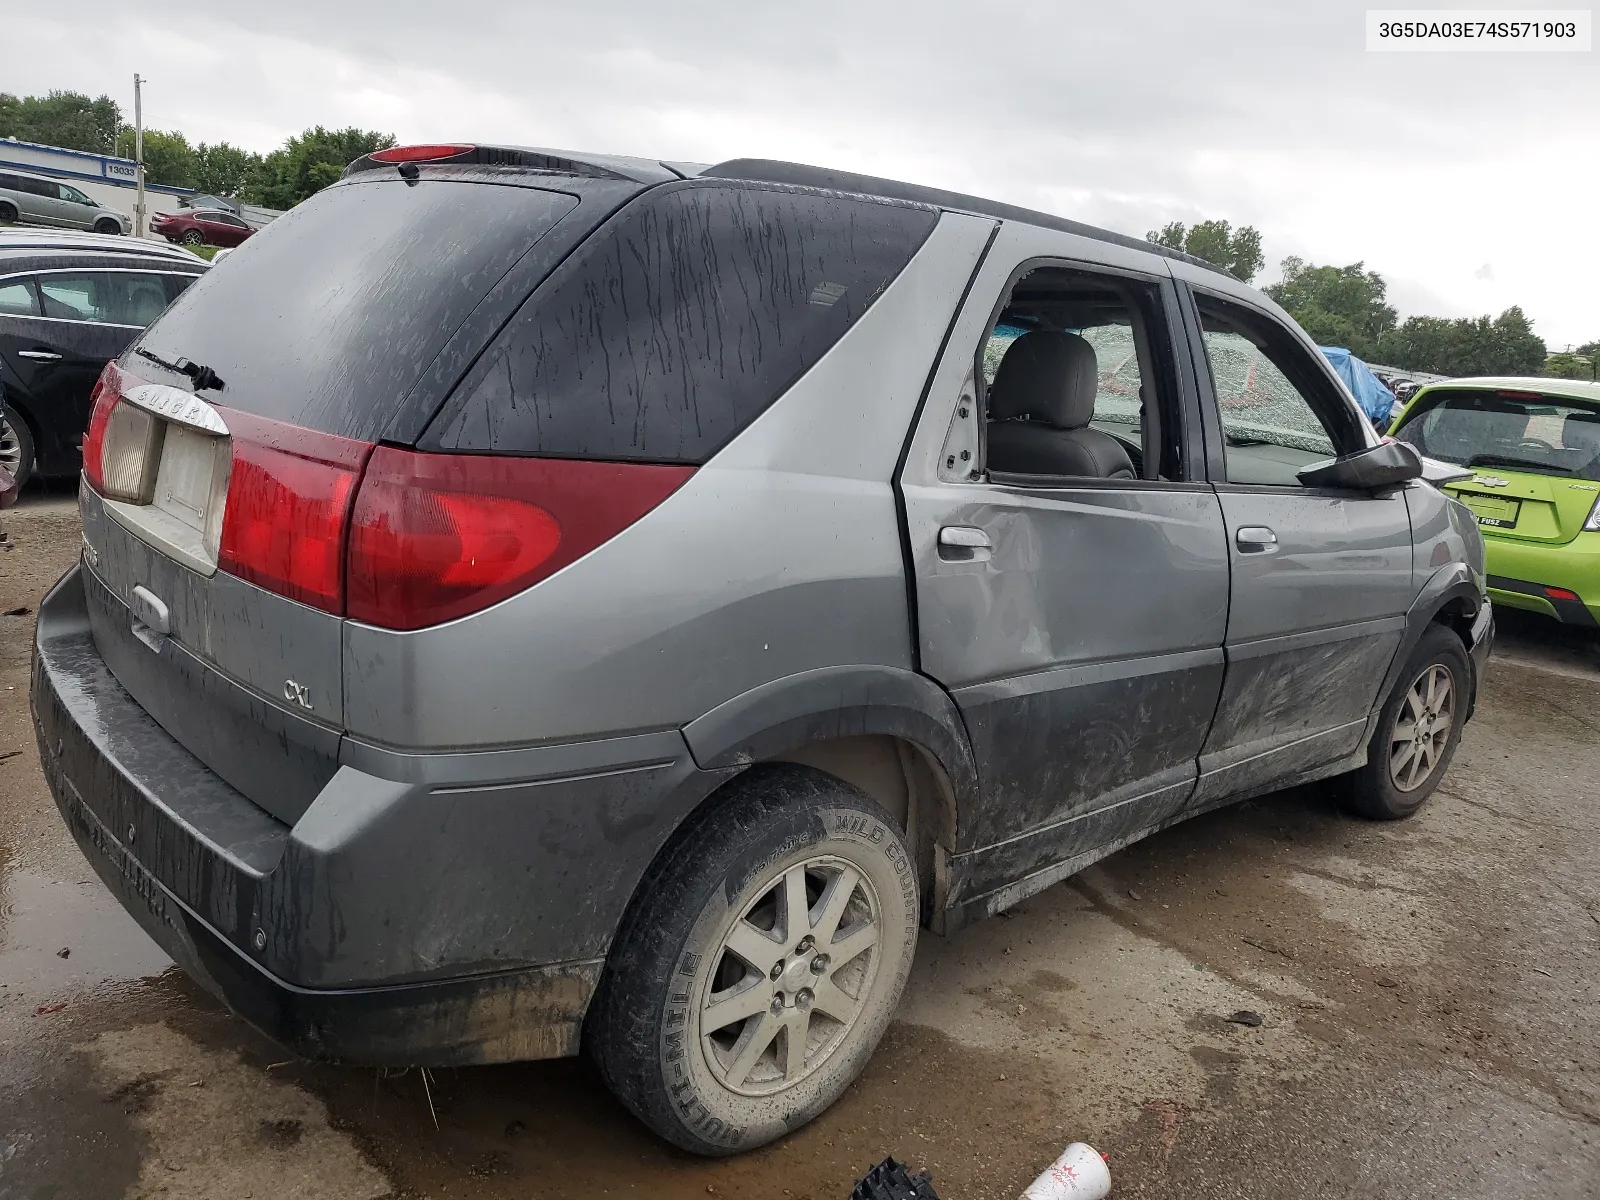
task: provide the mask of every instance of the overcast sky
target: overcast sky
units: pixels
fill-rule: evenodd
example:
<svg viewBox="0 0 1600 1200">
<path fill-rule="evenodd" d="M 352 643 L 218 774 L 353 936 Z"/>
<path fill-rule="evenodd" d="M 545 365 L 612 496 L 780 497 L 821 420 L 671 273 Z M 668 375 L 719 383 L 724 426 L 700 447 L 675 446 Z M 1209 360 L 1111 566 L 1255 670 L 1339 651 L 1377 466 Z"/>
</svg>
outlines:
<svg viewBox="0 0 1600 1200">
<path fill-rule="evenodd" d="M 308 124 L 375 127 L 407 140 L 475 139 L 703 161 L 750 155 L 807 161 L 972 191 L 1140 235 L 1169 221 L 1221 217 L 1262 229 L 1272 281 L 1284 254 L 1335 265 L 1361 260 L 1387 278 L 1401 314 L 1474 315 L 1521 303 L 1552 348 L 1600 337 L 1600 54 L 1377 54 L 1364 51 L 1364 6 L 1327 0 L 1267 3 L 1219 0 L 984 5 L 945 0 L 908 3 L 613 0 L 510 5 L 475 0 L 295 0 L 219 5 L 124 2 L 93 7 L 0 0 L 0 89 L 26 95 L 60 87 L 113 96 L 131 117 L 133 72 L 145 75 L 145 123 L 267 152 Z"/>
</svg>

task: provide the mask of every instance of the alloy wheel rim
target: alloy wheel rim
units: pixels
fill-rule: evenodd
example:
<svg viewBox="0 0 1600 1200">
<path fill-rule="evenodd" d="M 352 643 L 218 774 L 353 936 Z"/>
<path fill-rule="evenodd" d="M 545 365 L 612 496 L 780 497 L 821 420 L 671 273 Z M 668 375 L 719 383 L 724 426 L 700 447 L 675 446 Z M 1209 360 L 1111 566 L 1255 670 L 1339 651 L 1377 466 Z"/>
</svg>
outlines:
<svg viewBox="0 0 1600 1200">
<path fill-rule="evenodd" d="M 874 885 L 859 868 L 835 856 L 818 856 L 787 868 L 765 883 L 723 934 L 696 1015 L 698 1037 L 709 1071 L 729 1090 L 748 1096 L 770 1095 L 794 1086 L 815 1073 L 857 1024 L 874 981 L 881 953 L 882 911 Z"/>
<path fill-rule="evenodd" d="M 4 469 L 14 477 L 18 474 L 21 466 L 22 452 L 20 436 L 8 419 L 0 416 L 0 469 Z"/>
<path fill-rule="evenodd" d="M 1453 674 L 1444 664 L 1434 663 L 1422 672 L 1407 691 L 1391 733 L 1389 769 L 1392 782 L 1401 793 L 1414 791 L 1428 781 L 1440 765 L 1453 727 L 1455 690 Z"/>
</svg>

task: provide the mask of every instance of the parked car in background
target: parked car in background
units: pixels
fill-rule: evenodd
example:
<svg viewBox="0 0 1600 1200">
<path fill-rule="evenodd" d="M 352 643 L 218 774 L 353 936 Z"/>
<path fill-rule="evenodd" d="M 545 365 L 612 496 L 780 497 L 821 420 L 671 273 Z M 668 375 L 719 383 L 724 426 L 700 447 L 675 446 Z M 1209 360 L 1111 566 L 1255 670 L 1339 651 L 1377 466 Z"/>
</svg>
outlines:
<svg viewBox="0 0 1600 1200">
<path fill-rule="evenodd" d="M 80 446 L 87 424 L 93 385 L 107 362 L 119 356 L 135 336 L 207 269 L 207 264 L 187 251 L 134 238 L 0 228 L 0 380 L 5 398 L 0 413 L 0 464 L 22 483 L 33 475 L 49 476 L 73 474 L 80 468 Z"/>
<path fill-rule="evenodd" d="M 126 235 L 132 231 L 132 219 L 127 215 L 103 205 L 69 183 L 46 176 L 7 168 L 0 171 L 0 222 L 49 226 L 86 230 L 108 235 Z"/>
<path fill-rule="evenodd" d="M 1441 781 L 1474 703 L 1493 628 L 1476 523 L 1430 484 L 1410 447 L 1380 441 L 1315 346 L 1269 298 L 1202 261 L 1053 216 L 910 184 L 758 159 L 704 167 L 503 147 L 433 146 L 379 150 L 276 222 L 271 235 L 177 301 L 101 378 L 84 456 L 84 557 L 39 606 L 32 701 L 44 774 L 86 859 L 153 939 L 246 1018 L 304 1054 L 429 1067 L 588 1053 L 630 1111 L 681 1148 L 726 1155 L 785 1136 L 827 1108 L 862 1070 L 895 1012 L 920 936 L 1000 912 L 1150 832 L 1238 799 L 1321 778 L 1368 818 L 1413 814 Z"/>
<path fill-rule="evenodd" d="M 175 213 L 158 215 L 152 222 L 152 232 L 172 242 L 190 245 L 208 245 L 234 248 L 255 233 L 254 229 L 235 214 L 217 209 L 186 210 Z"/>
<path fill-rule="evenodd" d="M 1452 379 L 1421 388 L 1397 418 L 1392 435 L 1428 457 L 1469 468 L 1472 477 L 1444 485 L 1473 511 L 1485 537 L 1489 593 L 1497 604 L 1537 612 L 1576 626 L 1600 627 L 1600 384 L 1532 377 Z"/>
</svg>

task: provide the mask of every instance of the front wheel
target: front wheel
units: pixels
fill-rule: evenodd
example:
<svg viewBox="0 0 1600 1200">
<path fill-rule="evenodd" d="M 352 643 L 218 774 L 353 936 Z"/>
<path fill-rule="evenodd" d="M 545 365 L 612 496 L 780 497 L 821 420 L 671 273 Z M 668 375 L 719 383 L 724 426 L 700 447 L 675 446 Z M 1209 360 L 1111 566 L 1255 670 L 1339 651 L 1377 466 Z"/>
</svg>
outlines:
<svg viewBox="0 0 1600 1200">
<path fill-rule="evenodd" d="M 114 220 L 103 219 L 95 223 L 94 232 L 106 235 L 122 235 L 122 229 L 120 223 Z"/>
<path fill-rule="evenodd" d="M 610 1087 L 634 1113 L 666 1139 L 697 1154 L 727 1155 L 758 1147 L 800 1127 L 828 1108 L 863 1069 L 890 1021 L 910 970 L 917 938 L 919 893 L 914 865 L 895 822 L 867 795 L 822 772 L 797 765 L 754 767 L 695 816 L 648 872 L 615 942 L 585 1032 L 586 1047 Z"/>
<path fill-rule="evenodd" d="M 1457 747 L 1470 700 L 1472 669 L 1462 642 L 1451 630 L 1434 623 L 1425 631 L 1385 705 L 1369 746 L 1367 765 L 1337 780 L 1343 804 L 1355 814 L 1378 820 L 1402 819 L 1415 813 L 1439 785 Z"/>
</svg>

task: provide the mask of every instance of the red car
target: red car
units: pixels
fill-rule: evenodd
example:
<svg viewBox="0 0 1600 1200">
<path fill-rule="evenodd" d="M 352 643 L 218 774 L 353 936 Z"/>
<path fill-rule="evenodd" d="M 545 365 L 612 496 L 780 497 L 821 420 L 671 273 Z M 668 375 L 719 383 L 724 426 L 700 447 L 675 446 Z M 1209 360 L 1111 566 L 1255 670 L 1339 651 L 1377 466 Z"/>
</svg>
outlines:
<svg viewBox="0 0 1600 1200">
<path fill-rule="evenodd" d="M 207 244 L 224 247 L 236 247 L 255 231 L 240 218 L 232 213 L 211 209 L 194 209 L 156 216 L 152 224 L 152 231 L 170 241 L 191 245 Z"/>
</svg>

